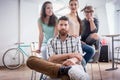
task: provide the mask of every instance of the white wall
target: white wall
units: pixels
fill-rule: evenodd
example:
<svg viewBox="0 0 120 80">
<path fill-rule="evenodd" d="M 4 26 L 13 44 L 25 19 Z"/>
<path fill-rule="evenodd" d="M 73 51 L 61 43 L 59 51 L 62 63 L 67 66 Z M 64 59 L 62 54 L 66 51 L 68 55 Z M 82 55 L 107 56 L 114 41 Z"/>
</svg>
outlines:
<svg viewBox="0 0 120 80">
<path fill-rule="evenodd" d="M 12 46 L 14 43 L 18 41 L 18 4 L 17 0 L 0 0 L 0 66 L 2 63 L 2 56 L 4 52 L 7 48 Z"/>
<path fill-rule="evenodd" d="M 101 6 L 96 8 L 96 12 L 99 22 L 99 34 L 102 35 L 109 34 L 110 32 L 107 20 L 107 15 L 105 5 Z"/>
<path fill-rule="evenodd" d="M 25 0 L 21 0 L 20 19 L 20 25 L 19 24 L 19 16 L 18 12 L 19 12 L 18 6 L 18 2 L 20 1 L 16 0 L 0 0 L 0 66 L 3 65 L 2 62 L 2 58 L 3 54 L 7 49 L 11 47 L 15 47 L 14 44 L 14 43 L 18 42 L 18 36 L 20 35 L 20 40 L 21 42 L 25 42 L 25 44 L 29 44 L 34 41 L 38 41 L 38 35 L 37 35 L 38 33 L 37 20 L 39 16 L 38 5 L 38 4 Z M 19 35 L 18 32 L 18 27 L 20 26 L 20 34 Z"/>
<path fill-rule="evenodd" d="M 37 22 L 39 15 L 40 17 L 39 11 L 40 13 L 38 4 L 28 1 L 21 1 L 21 34 L 20 38 L 21 36 L 21 41 L 25 42 L 26 43 L 35 42 L 33 41 L 38 41 L 38 34 L 37 36 L 38 33 L 38 29 Z"/>
<path fill-rule="evenodd" d="M 120 35 L 120 1 L 117 3 L 118 2 L 114 3 L 115 7 L 115 29 L 116 33 L 119 33 Z"/>
<path fill-rule="evenodd" d="M 115 33 L 120 34 L 120 0 L 115 0 L 114 4 L 115 6 Z M 115 42 L 115 47 L 119 47 L 118 46 L 120 47 L 120 40 L 119 42 Z M 119 53 L 115 53 L 115 57 L 116 59 L 118 55 L 117 54 Z M 120 35 L 118 38 L 120 39 Z M 118 10 L 119 10 L 119 11 L 118 12 Z M 116 50 L 115 49 L 115 51 L 116 51 Z M 120 57 L 119 58 L 120 60 Z"/>
</svg>

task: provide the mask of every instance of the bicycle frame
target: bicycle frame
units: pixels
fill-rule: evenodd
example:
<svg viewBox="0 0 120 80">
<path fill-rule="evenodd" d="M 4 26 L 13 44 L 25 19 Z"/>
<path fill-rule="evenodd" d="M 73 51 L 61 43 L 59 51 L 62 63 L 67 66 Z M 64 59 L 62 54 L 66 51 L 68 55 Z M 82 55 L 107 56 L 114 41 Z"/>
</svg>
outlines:
<svg viewBox="0 0 120 80">
<path fill-rule="evenodd" d="M 23 48 L 26 47 L 30 47 L 30 45 L 20 45 L 19 43 L 18 48 L 25 56 L 29 57 L 30 55 L 26 52 L 25 52 Z"/>
</svg>

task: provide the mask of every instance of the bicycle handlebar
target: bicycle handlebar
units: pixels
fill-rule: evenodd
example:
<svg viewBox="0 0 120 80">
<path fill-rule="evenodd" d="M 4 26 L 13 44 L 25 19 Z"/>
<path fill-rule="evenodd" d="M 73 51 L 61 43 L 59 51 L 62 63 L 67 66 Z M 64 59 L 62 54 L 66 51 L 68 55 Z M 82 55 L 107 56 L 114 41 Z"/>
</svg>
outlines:
<svg viewBox="0 0 120 80">
<path fill-rule="evenodd" d="M 15 44 L 15 45 L 24 44 L 24 42 L 18 42 L 16 43 Z"/>
</svg>

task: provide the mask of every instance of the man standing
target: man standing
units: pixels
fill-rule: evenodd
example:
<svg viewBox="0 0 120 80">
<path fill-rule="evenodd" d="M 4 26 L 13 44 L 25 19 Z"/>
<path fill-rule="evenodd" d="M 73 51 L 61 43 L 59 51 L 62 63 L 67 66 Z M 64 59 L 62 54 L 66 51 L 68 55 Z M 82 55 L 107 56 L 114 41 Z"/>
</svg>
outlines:
<svg viewBox="0 0 120 80">
<path fill-rule="evenodd" d="M 76 80 L 89 80 L 88 77 L 87 73 L 84 70 L 81 64 L 82 58 L 82 53 L 80 45 L 80 41 L 79 38 L 76 38 L 68 35 L 69 29 L 69 21 L 67 17 L 64 16 L 62 17 L 58 20 L 58 27 L 59 35 L 58 35 L 52 39 L 48 41 L 47 53 L 48 55 L 48 61 L 42 59 L 34 56 L 29 57 L 27 61 L 27 66 L 32 69 L 36 71 L 40 72 L 49 76 L 52 78 L 61 78 L 63 80 L 71 80 L 69 79 Z"/>
<path fill-rule="evenodd" d="M 99 25 L 98 24 L 98 20 L 97 19 L 93 17 L 94 10 L 92 6 L 85 6 L 85 9 L 84 7 L 82 11 L 84 11 L 85 17 L 84 21 L 83 19 L 82 21 L 83 25 L 81 37 L 82 42 L 84 43 L 93 46 L 91 45 L 95 45 L 95 47 L 96 51 L 97 51 L 93 57 L 93 62 L 97 62 L 99 60 L 100 50 L 100 39 L 97 33 L 98 33 Z"/>
</svg>

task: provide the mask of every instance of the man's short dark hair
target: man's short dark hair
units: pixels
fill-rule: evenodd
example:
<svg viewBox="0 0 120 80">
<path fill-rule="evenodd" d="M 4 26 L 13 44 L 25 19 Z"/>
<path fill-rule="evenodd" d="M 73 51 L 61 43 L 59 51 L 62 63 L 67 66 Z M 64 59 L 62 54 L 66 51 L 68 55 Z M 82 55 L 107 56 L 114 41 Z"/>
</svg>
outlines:
<svg viewBox="0 0 120 80">
<path fill-rule="evenodd" d="M 87 9 L 93 11 L 94 11 L 94 8 L 90 5 L 86 5 L 81 11 L 81 12 L 86 10 Z"/>
<path fill-rule="evenodd" d="M 69 22 L 69 21 L 68 17 L 64 16 L 63 16 L 59 18 L 58 22 L 58 24 L 60 20 L 64 20 Z"/>
</svg>

